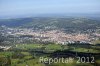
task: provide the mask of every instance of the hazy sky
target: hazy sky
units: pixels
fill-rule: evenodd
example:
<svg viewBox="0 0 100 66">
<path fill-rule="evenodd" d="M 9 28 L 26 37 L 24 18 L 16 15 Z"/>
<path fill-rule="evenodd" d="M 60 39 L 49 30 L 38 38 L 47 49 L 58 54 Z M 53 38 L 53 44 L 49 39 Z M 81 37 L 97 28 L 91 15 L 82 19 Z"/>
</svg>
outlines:
<svg viewBox="0 0 100 66">
<path fill-rule="evenodd" d="M 21 17 L 19 16 L 23 17 L 22 16 L 26 17 L 27 16 L 37 15 L 46 14 L 94 14 L 96 17 L 96 15 L 100 15 L 100 0 L 0 0 L 0 18 L 13 17 Z"/>
</svg>

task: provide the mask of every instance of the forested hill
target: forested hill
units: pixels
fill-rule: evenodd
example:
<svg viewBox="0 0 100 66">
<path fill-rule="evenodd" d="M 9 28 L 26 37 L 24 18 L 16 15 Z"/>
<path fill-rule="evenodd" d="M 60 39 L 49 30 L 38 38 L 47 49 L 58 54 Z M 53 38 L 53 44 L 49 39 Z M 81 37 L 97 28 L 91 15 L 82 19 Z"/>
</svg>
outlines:
<svg viewBox="0 0 100 66">
<path fill-rule="evenodd" d="M 29 23 L 27 22 L 32 22 L 32 18 L 18 18 L 14 19 L 0 19 L 0 26 L 3 25 L 10 27 L 18 27 L 23 25 L 24 24 Z"/>
<path fill-rule="evenodd" d="M 44 17 L 37 17 L 33 18 L 23 18 L 9 19 L 1 19 L 0 22 L 0 26 L 3 25 L 5 25 L 9 27 L 16 27 L 27 28 L 31 28 L 46 29 L 69 29 L 67 28 L 72 29 L 95 29 L 100 28 L 100 21 L 98 20 L 93 19 L 91 18 L 92 19 L 88 18 L 58 18 Z"/>
</svg>

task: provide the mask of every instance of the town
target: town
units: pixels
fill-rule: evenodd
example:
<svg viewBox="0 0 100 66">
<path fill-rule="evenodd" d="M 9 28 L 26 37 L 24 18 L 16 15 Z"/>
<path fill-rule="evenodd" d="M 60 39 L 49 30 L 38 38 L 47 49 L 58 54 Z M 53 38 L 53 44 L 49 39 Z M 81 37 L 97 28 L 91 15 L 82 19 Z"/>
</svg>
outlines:
<svg viewBox="0 0 100 66">
<path fill-rule="evenodd" d="M 21 43 L 27 40 L 27 42 L 26 43 L 30 41 L 31 42 L 37 40 L 35 41 L 40 41 L 45 43 L 46 42 L 53 42 L 57 44 L 62 44 L 63 45 L 70 44 L 78 42 L 81 43 L 85 43 L 94 44 L 95 41 L 100 40 L 100 34 L 96 32 L 99 31 L 99 28 L 98 30 L 94 30 L 95 32 L 91 33 L 90 34 L 88 30 L 88 33 L 77 32 L 75 33 L 68 33 L 62 30 L 34 30 L 31 28 L 11 28 L 4 26 L 2 26 L 2 30 L 0 30 L 1 33 L 8 38 L 12 38 L 12 41 L 19 43 Z"/>
</svg>

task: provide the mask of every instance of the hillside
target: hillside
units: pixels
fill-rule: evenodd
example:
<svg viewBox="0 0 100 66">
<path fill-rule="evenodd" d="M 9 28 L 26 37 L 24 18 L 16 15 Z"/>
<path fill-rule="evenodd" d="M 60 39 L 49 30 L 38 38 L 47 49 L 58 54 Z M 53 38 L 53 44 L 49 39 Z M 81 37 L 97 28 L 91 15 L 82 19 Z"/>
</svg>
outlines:
<svg viewBox="0 0 100 66">
<path fill-rule="evenodd" d="M 57 18 L 43 17 L 36 17 L 38 18 L 34 17 L 36 18 L 24 18 L 10 19 L 4 19 L 0 20 L 0 26 L 3 25 L 5 25 L 9 27 L 14 27 L 27 28 L 42 29 L 69 29 L 67 30 L 75 29 L 80 30 L 95 29 L 100 28 L 100 21 L 98 20 L 92 19 L 88 18 L 90 19 L 86 18 Z"/>
<path fill-rule="evenodd" d="M 32 21 L 32 18 L 18 18 L 14 19 L 0 19 L 0 26 L 3 25 L 5 25 L 9 27 L 18 27 L 22 25 Z"/>
</svg>

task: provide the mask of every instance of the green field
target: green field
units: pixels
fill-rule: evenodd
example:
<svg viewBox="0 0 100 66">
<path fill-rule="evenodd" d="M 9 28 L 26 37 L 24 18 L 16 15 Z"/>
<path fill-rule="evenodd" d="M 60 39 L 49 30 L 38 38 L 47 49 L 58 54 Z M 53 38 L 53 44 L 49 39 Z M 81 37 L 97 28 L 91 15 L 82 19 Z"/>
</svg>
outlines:
<svg viewBox="0 0 100 66">
<path fill-rule="evenodd" d="M 1 66 L 3 62 L 5 62 L 4 60 L 6 59 L 8 63 L 8 59 L 10 61 L 9 59 L 11 59 L 11 65 L 8 66 L 45 66 L 45 65 L 44 63 L 40 63 L 39 61 L 39 57 L 48 57 L 49 59 L 48 55 L 49 57 L 49 54 L 46 54 L 34 52 L 35 49 L 35 51 L 40 50 L 46 53 L 52 53 L 56 51 L 60 51 L 58 50 L 62 51 L 65 50 L 77 52 L 90 53 L 100 53 L 100 51 L 96 49 L 95 50 L 96 46 L 92 46 L 92 48 L 84 48 L 80 46 L 81 47 L 71 46 L 66 45 L 52 44 L 18 44 L 14 46 L 11 50 L 7 51 L 1 51 L 0 54 L 0 58 L 3 58 L 3 60 L 0 59 L 1 64 L 0 62 Z M 73 63 L 56 63 L 48 64 L 48 66 L 94 66 L 93 64 L 89 63 L 83 63 L 77 64 L 76 62 L 76 58 L 75 60 L 74 58 Z M 98 60 L 97 58 L 95 59 L 97 64 L 100 64 L 100 57 Z M 100 48 L 100 47 L 96 47 L 99 48 Z"/>
</svg>

